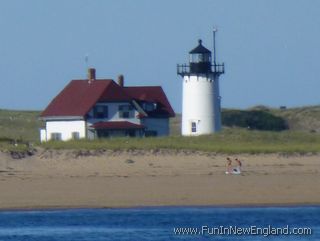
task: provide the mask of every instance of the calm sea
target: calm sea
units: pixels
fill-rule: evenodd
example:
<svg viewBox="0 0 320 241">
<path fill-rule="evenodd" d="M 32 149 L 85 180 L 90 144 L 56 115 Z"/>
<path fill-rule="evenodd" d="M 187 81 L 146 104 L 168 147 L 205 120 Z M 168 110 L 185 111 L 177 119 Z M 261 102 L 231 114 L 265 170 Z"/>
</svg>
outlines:
<svg viewBox="0 0 320 241">
<path fill-rule="evenodd" d="M 166 207 L 156 208 L 151 207 L 147 208 L 107 209 L 80 209 L 45 211 L 0 211 L 0 241 L 10 240 L 19 241 L 78 241 L 127 240 L 134 241 L 149 240 L 153 241 L 158 240 L 273 240 L 320 240 L 320 207 L 275 207 L 229 208 L 215 207 Z M 303 235 L 287 235 L 287 232 L 302 233 L 308 233 Z M 251 234 L 242 234 L 250 230 Z"/>
</svg>

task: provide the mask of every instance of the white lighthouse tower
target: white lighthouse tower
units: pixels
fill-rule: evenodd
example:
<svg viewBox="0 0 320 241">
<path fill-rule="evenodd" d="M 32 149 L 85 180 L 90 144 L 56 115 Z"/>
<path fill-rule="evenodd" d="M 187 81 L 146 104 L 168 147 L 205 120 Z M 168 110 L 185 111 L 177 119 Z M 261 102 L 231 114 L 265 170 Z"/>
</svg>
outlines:
<svg viewBox="0 0 320 241">
<path fill-rule="evenodd" d="M 182 112 L 182 135 L 187 136 L 196 136 L 200 135 L 211 134 L 220 130 L 221 130 L 221 99 L 219 91 L 219 76 L 224 73 L 224 64 L 216 64 L 215 47 L 215 34 L 216 30 L 214 30 L 214 57 L 213 64 L 211 58 L 211 51 L 210 51 L 202 45 L 202 41 L 200 39 L 198 46 L 189 52 L 190 57 L 189 60 L 189 64 L 179 65 L 177 67 L 177 73 L 183 77 L 183 89 Z"/>
</svg>

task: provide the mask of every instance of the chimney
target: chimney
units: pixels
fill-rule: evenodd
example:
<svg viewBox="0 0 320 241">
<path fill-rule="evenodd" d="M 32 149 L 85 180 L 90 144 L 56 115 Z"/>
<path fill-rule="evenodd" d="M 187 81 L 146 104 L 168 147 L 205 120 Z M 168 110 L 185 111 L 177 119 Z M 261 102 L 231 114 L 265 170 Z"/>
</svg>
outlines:
<svg viewBox="0 0 320 241">
<path fill-rule="evenodd" d="M 88 71 L 88 79 L 89 83 L 96 79 L 96 72 L 95 68 L 89 68 Z"/>
<path fill-rule="evenodd" d="M 122 74 L 118 76 L 118 84 L 120 87 L 124 87 L 124 77 Z"/>
</svg>

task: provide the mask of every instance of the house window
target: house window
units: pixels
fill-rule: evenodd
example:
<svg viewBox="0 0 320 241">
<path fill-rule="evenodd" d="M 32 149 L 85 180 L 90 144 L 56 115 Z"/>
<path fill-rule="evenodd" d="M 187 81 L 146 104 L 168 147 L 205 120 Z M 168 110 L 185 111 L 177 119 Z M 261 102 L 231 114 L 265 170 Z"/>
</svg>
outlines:
<svg viewBox="0 0 320 241">
<path fill-rule="evenodd" d="M 132 109 L 133 111 L 133 107 L 130 105 L 120 105 L 119 108 L 119 118 L 130 118 L 130 113 Z"/>
<path fill-rule="evenodd" d="M 51 133 L 51 140 L 58 141 L 62 140 L 62 137 L 61 133 Z"/>
<path fill-rule="evenodd" d="M 143 103 L 143 105 L 142 105 L 144 110 L 148 112 L 154 111 L 157 107 L 157 104 L 155 103 L 149 102 L 145 102 L 147 103 Z"/>
<path fill-rule="evenodd" d="M 95 106 L 93 112 L 94 110 L 94 118 L 100 119 L 107 118 L 108 118 L 108 106 L 107 106 L 97 105 L 99 106 Z"/>
<path fill-rule="evenodd" d="M 80 138 L 80 133 L 78 132 L 72 132 L 72 139 L 75 140 L 79 140 Z"/>
<path fill-rule="evenodd" d="M 197 130 L 196 122 L 191 122 L 191 130 L 194 134 Z"/>
</svg>

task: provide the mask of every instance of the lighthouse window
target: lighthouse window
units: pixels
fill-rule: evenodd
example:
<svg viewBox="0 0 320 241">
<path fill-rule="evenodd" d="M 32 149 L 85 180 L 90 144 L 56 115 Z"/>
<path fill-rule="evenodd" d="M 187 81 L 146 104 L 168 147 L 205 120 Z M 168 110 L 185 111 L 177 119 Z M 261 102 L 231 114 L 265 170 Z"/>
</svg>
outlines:
<svg viewBox="0 0 320 241">
<path fill-rule="evenodd" d="M 192 122 L 191 125 L 191 130 L 194 134 L 197 130 L 196 129 L 196 122 Z"/>
<path fill-rule="evenodd" d="M 198 56 L 198 60 L 199 62 L 203 62 L 204 61 L 204 57 L 203 54 L 199 54 Z"/>
<path fill-rule="evenodd" d="M 203 54 L 192 54 L 191 57 L 191 62 L 196 63 L 203 62 L 204 61 L 204 57 Z"/>
<path fill-rule="evenodd" d="M 211 58 L 210 54 L 204 53 L 201 53 L 197 54 L 191 54 L 190 57 L 190 62 L 194 63 L 207 62 L 211 62 Z"/>
</svg>

